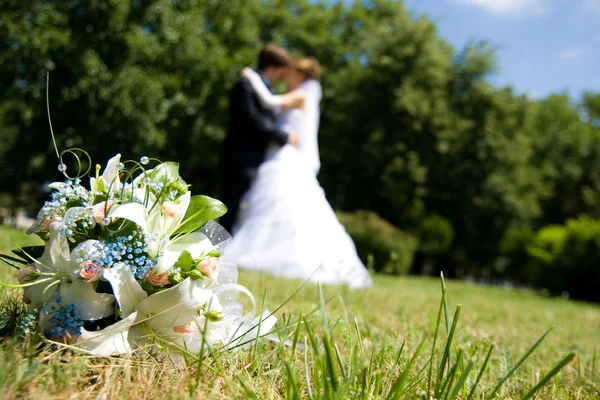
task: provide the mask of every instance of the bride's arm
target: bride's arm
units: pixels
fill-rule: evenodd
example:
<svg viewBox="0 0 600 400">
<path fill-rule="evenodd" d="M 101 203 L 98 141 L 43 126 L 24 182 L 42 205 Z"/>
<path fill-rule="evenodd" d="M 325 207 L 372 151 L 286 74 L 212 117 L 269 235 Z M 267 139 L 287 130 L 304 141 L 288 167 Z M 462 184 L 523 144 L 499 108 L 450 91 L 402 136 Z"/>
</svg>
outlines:
<svg viewBox="0 0 600 400">
<path fill-rule="evenodd" d="M 258 73 L 249 68 L 244 68 L 241 74 L 249 80 L 253 88 L 261 103 L 265 108 L 274 109 L 280 108 L 284 109 L 293 108 L 303 108 L 304 106 L 306 95 L 302 89 L 296 89 L 283 95 L 276 95 L 270 92 Z"/>
</svg>

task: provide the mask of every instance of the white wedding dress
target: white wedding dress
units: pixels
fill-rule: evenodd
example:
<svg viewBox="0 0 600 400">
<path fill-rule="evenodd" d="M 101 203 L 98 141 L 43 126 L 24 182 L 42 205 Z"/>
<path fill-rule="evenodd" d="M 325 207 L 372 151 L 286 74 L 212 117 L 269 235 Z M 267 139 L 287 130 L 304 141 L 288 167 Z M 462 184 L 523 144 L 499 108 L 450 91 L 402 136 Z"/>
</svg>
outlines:
<svg viewBox="0 0 600 400">
<path fill-rule="evenodd" d="M 316 80 L 307 80 L 300 86 L 306 93 L 305 110 L 291 109 L 280 114 L 279 123 L 283 130 L 297 134 L 301 143 L 298 149 L 290 145 L 272 147 L 267 151 L 266 160 L 260 167 L 251 187 L 243 197 L 237 221 L 233 229 L 233 239 L 224 252 L 222 259 L 236 264 L 240 268 L 260 271 L 292 279 L 306 279 L 327 284 L 345 284 L 352 288 L 369 287 L 372 282 L 367 270 L 357 255 L 354 243 L 338 220 L 317 180 L 316 175 L 320 166 L 317 139 L 321 86 Z M 276 108 L 281 98 L 270 93 L 258 74 L 249 77 L 261 102 L 267 107 Z"/>
</svg>

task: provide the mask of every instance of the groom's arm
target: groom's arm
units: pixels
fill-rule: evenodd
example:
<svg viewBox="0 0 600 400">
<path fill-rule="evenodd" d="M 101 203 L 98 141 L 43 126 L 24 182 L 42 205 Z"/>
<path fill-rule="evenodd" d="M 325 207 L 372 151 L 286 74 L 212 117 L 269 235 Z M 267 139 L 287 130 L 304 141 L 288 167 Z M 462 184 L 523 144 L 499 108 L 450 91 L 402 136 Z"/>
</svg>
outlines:
<svg viewBox="0 0 600 400">
<path fill-rule="evenodd" d="M 289 134 L 277 127 L 273 120 L 258 108 L 255 102 L 255 95 L 250 83 L 246 78 L 241 78 L 234 87 L 232 95 L 233 99 L 232 103 L 238 108 L 237 116 L 241 119 L 243 124 L 250 127 L 262 136 L 267 140 L 283 145 L 287 144 L 289 140 Z"/>
</svg>

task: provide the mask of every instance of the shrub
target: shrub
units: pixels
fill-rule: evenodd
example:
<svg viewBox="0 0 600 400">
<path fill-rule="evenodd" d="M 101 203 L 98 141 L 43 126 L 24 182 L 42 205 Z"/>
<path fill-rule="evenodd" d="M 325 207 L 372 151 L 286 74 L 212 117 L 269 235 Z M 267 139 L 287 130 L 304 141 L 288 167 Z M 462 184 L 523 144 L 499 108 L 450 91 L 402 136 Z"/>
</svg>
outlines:
<svg viewBox="0 0 600 400">
<path fill-rule="evenodd" d="M 338 218 L 354 241 L 360 258 L 366 264 L 371 264 L 376 271 L 399 275 L 407 274 L 414 259 L 414 255 L 418 248 L 418 240 L 381 218 L 373 211 L 359 210 L 352 213 L 337 212 Z"/>
<path fill-rule="evenodd" d="M 534 273 L 534 285 L 548 289 L 552 294 L 559 294 L 566 291 L 572 297 L 585 300 L 600 301 L 600 221 L 589 218 L 582 218 L 575 220 L 568 220 L 566 225 L 553 225 L 541 229 L 527 248 L 531 261 Z"/>
<path fill-rule="evenodd" d="M 441 254 L 447 251 L 451 245 L 454 237 L 454 231 L 451 223 L 446 219 L 433 213 L 422 220 L 419 225 L 419 231 L 420 251 L 428 255 L 434 255 Z"/>
<path fill-rule="evenodd" d="M 536 232 L 529 228 L 518 227 L 507 230 L 499 246 L 499 256 L 497 262 L 496 273 L 501 278 L 507 279 L 517 284 L 533 285 L 536 279 L 536 271 L 532 269 L 531 257 L 528 251 L 528 247 L 532 244 L 537 235 Z"/>
</svg>

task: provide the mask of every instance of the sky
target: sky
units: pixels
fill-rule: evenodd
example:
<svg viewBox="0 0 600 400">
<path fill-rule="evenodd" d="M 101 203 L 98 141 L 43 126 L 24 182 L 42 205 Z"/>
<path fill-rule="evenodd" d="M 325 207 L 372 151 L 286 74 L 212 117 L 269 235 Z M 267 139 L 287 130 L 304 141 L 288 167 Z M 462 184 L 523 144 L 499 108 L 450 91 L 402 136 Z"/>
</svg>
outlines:
<svg viewBox="0 0 600 400">
<path fill-rule="evenodd" d="M 425 14 L 436 23 L 440 35 L 452 44 L 457 51 L 473 40 L 487 39 L 495 50 L 498 63 L 496 73 L 489 78 L 493 84 L 499 86 L 512 85 L 518 93 L 525 93 L 535 99 L 552 93 L 565 92 L 577 100 L 584 91 L 600 91 L 600 0 L 405 0 L 404 4 L 414 15 Z"/>
</svg>

